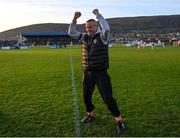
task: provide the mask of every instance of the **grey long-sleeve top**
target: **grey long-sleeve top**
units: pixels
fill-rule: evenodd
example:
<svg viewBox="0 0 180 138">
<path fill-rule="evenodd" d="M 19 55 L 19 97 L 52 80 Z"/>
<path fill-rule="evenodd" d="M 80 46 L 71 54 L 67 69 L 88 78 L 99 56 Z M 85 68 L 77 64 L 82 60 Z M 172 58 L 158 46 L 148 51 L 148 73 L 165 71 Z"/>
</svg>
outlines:
<svg viewBox="0 0 180 138">
<path fill-rule="evenodd" d="M 100 24 L 101 28 L 102 29 L 98 28 L 99 29 L 95 32 L 98 33 L 100 32 L 100 36 L 102 41 L 104 44 L 108 44 L 109 35 L 110 31 L 110 28 L 108 23 L 101 14 L 96 17 Z M 72 22 L 69 27 L 68 33 L 72 38 L 77 39 L 81 36 L 81 38 L 79 39 L 83 40 L 84 38 L 85 33 L 80 32 L 76 30 L 76 22 Z"/>
</svg>

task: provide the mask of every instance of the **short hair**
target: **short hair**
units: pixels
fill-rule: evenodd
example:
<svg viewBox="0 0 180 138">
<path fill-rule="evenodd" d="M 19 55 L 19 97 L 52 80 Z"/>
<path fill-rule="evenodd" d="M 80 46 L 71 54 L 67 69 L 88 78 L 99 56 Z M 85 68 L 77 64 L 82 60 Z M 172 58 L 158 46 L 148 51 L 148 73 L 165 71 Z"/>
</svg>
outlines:
<svg viewBox="0 0 180 138">
<path fill-rule="evenodd" d="M 99 26 L 98 25 L 95 19 L 90 19 L 85 22 L 88 23 L 93 22 L 95 26 Z"/>
<path fill-rule="evenodd" d="M 85 22 L 96 22 L 96 20 L 94 19 L 90 19 Z"/>
</svg>

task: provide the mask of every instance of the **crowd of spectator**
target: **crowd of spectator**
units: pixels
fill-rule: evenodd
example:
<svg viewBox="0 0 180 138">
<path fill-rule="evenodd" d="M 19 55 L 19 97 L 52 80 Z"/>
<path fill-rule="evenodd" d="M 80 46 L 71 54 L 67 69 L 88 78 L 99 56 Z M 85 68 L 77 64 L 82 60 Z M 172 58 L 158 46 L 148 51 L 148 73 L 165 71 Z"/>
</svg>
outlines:
<svg viewBox="0 0 180 138">
<path fill-rule="evenodd" d="M 48 38 L 50 39 L 28 39 L 22 42 L 20 42 L 17 40 L 0 40 L 0 48 L 3 47 L 13 47 L 26 46 L 24 45 L 29 46 L 47 46 L 56 45 L 60 47 L 67 47 L 65 46 L 70 44 L 70 40 L 64 39 L 52 39 Z"/>
<path fill-rule="evenodd" d="M 137 44 L 137 42 L 146 43 L 146 44 L 151 43 L 156 44 L 160 43 L 170 45 L 176 46 L 174 45 L 180 45 L 180 33 L 177 32 L 177 33 L 158 34 L 139 33 L 134 33 L 118 34 L 112 34 L 112 40 L 111 38 L 110 43 L 119 44 Z"/>
<path fill-rule="evenodd" d="M 0 40 L 0 47 L 5 46 L 14 46 L 18 45 L 18 40 Z"/>
<path fill-rule="evenodd" d="M 125 44 L 131 46 L 137 46 L 139 42 L 142 45 L 149 45 L 147 44 L 157 45 L 161 44 L 164 45 L 180 46 L 180 33 L 177 32 L 177 33 L 155 34 L 143 33 L 132 33 L 116 34 L 112 34 L 110 41 L 111 44 Z M 33 46 L 47 46 L 56 45 L 60 47 L 66 47 L 66 45 L 73 44 L 77 44 L 81 43 L 81 42 L 73 40 L 74 39 L 65 39 L 61 38 L 56 39 L 52 38 L 47 38 L 49 39 L 28 39 L 22 42 L 23 43 L 18 42 L 18 40 L 0 40 L 0 47 L 9 46 L 17 47 L 22 45 Z"/>
</svg>

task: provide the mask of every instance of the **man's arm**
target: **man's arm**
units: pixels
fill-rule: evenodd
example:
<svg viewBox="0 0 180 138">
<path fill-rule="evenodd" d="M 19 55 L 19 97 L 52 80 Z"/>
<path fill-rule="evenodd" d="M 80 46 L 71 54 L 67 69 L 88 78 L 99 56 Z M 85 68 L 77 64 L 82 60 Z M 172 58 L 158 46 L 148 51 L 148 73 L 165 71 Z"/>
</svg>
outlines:
<svg viewBox="0 0 180 138">
<path fill-rule="evenodd" d="M 99 22 L 102 30 L 100 31 L 102 32 L 101 35 L 102 40 L 106 41 L 107 42 L 108 41 L 108 37 L 110 30 L 109 24 L 108 23 L 101 14 L 100 14 L 98 9 L 94 9 L 93 12 L 93 14 L 95 14 L 97 19 L 98 19 Z"/>
<path fill-rule="evenodd" d="M 76 39 L 80 39 L 80 38 L 82 35 L 82 33 L 77 31 L 76 28 L 77 19 L 81 16 L 81 13 L 79 12 L 75 12 L 74 17 L 71 24 L 69 26 L 68 33 L 72 38 Z"/>
</svg>

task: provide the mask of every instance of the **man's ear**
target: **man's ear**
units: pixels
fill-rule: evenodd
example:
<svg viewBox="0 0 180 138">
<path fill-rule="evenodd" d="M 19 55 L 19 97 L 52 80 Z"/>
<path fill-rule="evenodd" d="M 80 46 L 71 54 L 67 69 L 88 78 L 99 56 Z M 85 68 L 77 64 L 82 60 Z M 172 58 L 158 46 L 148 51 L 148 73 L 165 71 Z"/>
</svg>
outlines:
<svg viewBox="0 0 180 138">
<path fill-rule="evenodd" d="M 99 22 L 94 22 L 94 24 L 97 28 L 99 26 L 98 23 Z"/>
<path fill-rule="evenodd" d="M 96 26 L 100 28 L 101 29 L 100 23 L 97 21 L 96 24 Z"/>
</svg>

